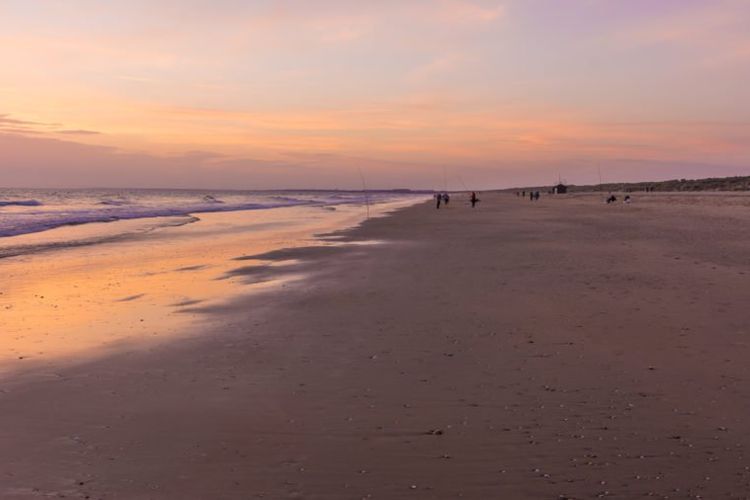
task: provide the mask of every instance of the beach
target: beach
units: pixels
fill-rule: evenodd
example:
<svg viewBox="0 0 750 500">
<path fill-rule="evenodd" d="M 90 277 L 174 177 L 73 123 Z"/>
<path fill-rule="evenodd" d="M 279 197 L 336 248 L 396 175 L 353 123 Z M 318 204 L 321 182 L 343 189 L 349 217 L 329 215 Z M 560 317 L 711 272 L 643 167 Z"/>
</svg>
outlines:
<svg viewBox="0 0 750 500">
<path fill-rule="evenodd" d="M 524 499 L 655 498 L 750 498 L 750 397 L 748 301 L 750 294 L 750 195 L 633 194 L 633 203 L 605 205 L 601 194 L 546 196 L 534 203 L 510 193 L 484 193 L 474 210 L 463 193 L 454 195 L 447 209 L 422 202 L 364 220 L 361 213 L 276 237 L 271 245 L 237 239 L 232 231 L 195 235 L 179 252 L 140 241 L 129 243 L 142 261 L 127 261 L 132 272 L 106 275 L 90 264 L 93 253 L 109 252 L 108 272 L 122 267 L 121 246 L 69 248 L 46 273 L 61 280 L 76 270 L 103 289 L 110 283 L 128 283 L 75 313 L 81 324 L 70 326 L 57 342 L 36 338 L 6 339 L 0 386 L 0 488 L 1 498 L 180 499 L 309 498 L 313 499 L 410 498 Z M 47 317 L 52 331 L 56 320 L 46 308 L 74 307 L 75 296 L 48 306 L 43 284 L 25 286 L 19 306 Z M 145 326 L 102 343 L 109 330 L 104 302 Z M 14 258 L 16 284 L 34 257 Z M 201 224 L 167 229 L 171 246 L 182 230 L 201 231 Z M 215 214 L 213 229 L 231 222 L 232 215 Z M 8 307 L 11 284 L 4 284 L 1 306 Z M 160 286 L 185 292 L 159 295 Z M 165 298 L 142 305 L 150 293 Z M 173 303 L 182 313 L 163 313 Z"/>
</svg>

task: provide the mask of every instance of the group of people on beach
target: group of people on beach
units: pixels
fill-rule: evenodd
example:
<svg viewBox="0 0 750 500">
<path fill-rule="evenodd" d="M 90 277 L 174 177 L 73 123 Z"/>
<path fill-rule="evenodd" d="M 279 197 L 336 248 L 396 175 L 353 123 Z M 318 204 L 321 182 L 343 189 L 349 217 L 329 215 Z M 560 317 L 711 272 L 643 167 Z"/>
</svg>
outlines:
<svg viewBox="0 0 750 500">
<path fill-rule="evenodd" d="M 436 208 L 440 210 L 441 204 L 442 203 L 446 207 L 447 207 L 450 201 L 450 197 L 448 193 L 444 192 L 445 193 L 437 193 L 435 194 L 436 204 Z"/>
<path fill-rule="evenodd" d="M 617 201 L 617 197 L 612 194 L 605 200 L 607 204 L 614 203 Z M 627 204 L 631 203 L 631 199 L 630 195 L 626 195 L 623 200 L 623 203 Z"/>
<path fill-rule="evenodd" d="M 436 201 L 436 209 L 440 209 L 442 203 L 446 208 L 450 202 L 450 198 L 449 193 L 445 192 L 443 193 L 436 193 L 434 197 Z M 473 209 L 474 207 L 475 209 L 476 203 L 480 201 L 475 191 L 471 193 L 469 200 Z"/>
<path fill-rule="evenodd" d="M 528 192 L 529 196 L 529 200 L 532 201 L 538 201 L 540 197 L 540 192 L 538 191 L 530 191 Z M 520 197 L 526 197 L 526 192 L 525 190 L 520 192 L 516 192 L 516 195 Z"/>
<path fill-rule="evenodd" d="M 450 201 L 450 195 L 446 192 L 440 192 L 433 195 L 436 202 L 436 209 L 440 209 L 441 205 L 447 208 Z M 540 191 L 524 191 L 517 191 L 516 195 L 522 198 L 526 198 L 527 192 L 529 201 L 538 201 L 540 198 Z M 475 208 L 477 203 L 480 201 L 476 192 L 471 192 L 469 200 L 473 209 Z M 611 193 L 605 200 L 607 204 L 615 203 L 619 199 Z M 627 204 L 631 203 L 631 195 L 626 195 L 623 200 L 623 203 Z"/>
</svg>

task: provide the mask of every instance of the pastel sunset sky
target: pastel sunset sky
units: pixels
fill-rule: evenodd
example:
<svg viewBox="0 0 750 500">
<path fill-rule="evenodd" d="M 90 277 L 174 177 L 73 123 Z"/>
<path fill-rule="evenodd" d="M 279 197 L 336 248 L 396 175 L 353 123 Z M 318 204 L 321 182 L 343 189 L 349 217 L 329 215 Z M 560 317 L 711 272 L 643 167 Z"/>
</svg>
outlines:
<svg viewBox="0 0 750 500">
<path fill-rule="evenodd" d="M 343 188 L 360 187 L 360 168 L 372 187 L 442 188 L 447 177 L 450 189 L 550 184 L 559 177 L 576 184 L 597 183 L 599 167 L 606 182 L 750 174 L 750 1 L 744 0 L 99 0 L 0 0 L 0 186 L 88 187 Z"/>
</svg>

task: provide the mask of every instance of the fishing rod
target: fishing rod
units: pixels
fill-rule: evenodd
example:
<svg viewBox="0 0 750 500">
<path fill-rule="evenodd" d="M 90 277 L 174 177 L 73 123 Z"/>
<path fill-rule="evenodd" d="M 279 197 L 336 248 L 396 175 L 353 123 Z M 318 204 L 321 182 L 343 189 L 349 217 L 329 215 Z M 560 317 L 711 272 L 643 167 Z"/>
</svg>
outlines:
<svg viewBox="0 0 750 500">
<path fill-rule="evenodd" d="M 457 174 L 457 176 L 460 182 L 464 188 L 466 192 L 469 192 L 469 190 L 467 186 L 460 175 L 461 174 Z"/>
<path fill-rule="evenodd" d="M 366 217 L 368 220 L 370 216 L 369 197 L 367 189 L 364 175 L 361 167 L 358 167 L 359 174 L 361 179 L 363 190 L 365 198 L 366 210 Z"/>
</svg>

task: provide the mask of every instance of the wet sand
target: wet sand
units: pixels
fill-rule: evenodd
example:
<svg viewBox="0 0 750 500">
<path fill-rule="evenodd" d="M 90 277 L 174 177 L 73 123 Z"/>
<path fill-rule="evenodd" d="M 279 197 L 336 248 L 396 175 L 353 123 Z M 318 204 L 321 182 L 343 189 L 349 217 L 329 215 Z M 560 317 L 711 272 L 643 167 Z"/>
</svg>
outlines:
<svg viewBox="0 0 750 500">
<path fill-rule="evenodd" d="M 281 286 L 281 282 L 301 278 L 298 267 L 284 264 L 259 266 L 259 262 L 242 256 L 316 244 L 336 247 L 337 242 L 321 242 L 313 235 L 343 227 L 353 227 L 365 218 L 365 208 L 354 205 L 341 205 L 336 211 L 314 207 L 287 207 L 274 209 L 197 214 L 192 224 L 163 227 L 164 218 L 131 220 L 60 227 L 49 231 L 0 239 L 0 375 L 18 369 L 35 372 L 58 369 L 61 360 L 103 355 L 107 352 L 146 346 L 194 334 L 206 329 L 224 327 L 223 318 L 195 313 L 193 307 L 222 303 L 231 297 L 256 293 L 262 289 Z M 246 264 L 265 269 L 251 284 L 237 276 L 237 255 Z M 373 217 L 416 201 L 406 200 L 372 206 Z M 51 248 L 39 243 L 56 242 Z"/>
<path fill-rule="evenodd" d="M 563 196 L 532 203 L 507 194 L 485 194 L 475 211 L 457 196 L 446 211 L 420 204 L 326 239 L 353 244 L 321 249 L 321 245 L 236 260 L 230 274 L 236 280 L 274 279 L 273 267 L 288 263 L 307 279 L 228 302 L 190 305 L 191 312 L 207 319 L 204 332 L 144 349 L 130 349 L 44 371 L 47 376 L 7 375 L 0 385 L 0 496 L 4 498 L 52 497 L 149 499 L 350 498 L 750 498 L 750 398 L 748 302 L 750 294 L 750 198 L 636 196 L 633 205 L 603 205 L 599 196 Z"/>
</svg>

